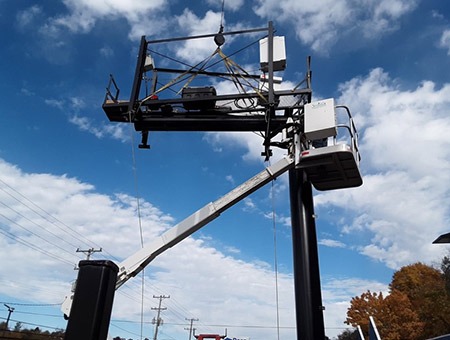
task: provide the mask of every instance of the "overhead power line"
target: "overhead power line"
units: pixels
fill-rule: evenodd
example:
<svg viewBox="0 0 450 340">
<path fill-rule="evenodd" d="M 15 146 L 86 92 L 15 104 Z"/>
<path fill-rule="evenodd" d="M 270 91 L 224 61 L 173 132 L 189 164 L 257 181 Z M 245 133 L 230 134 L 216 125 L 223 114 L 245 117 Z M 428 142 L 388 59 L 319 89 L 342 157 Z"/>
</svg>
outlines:
<svg viewBox="0 0 450 340">
<path fill-rule="evenodd" d="M 5 180 L 0 179 L 0 183 L 1 183 L 7 188 L 15 194 L 9 192 L 0 186 L 0 190 L 25 207 L 32 212 L 58 229 L 67 235 L 84 245 L 90 246 L 93 245 L 97 248 L 101 248 L 100 246 L 77 231 L 47 211 L 37 204 L 20 192 L 4 181 Z M 59 241 L 62 241 L 68 244 L 72 247 L 77 248 L 78 246 L 64 238 L 57 236 Z M 54 234 L 45 227 L 40 224 L 37 225 L 44 230 L 49 233 Z M 105 250 L 102 250 L 107 253 L 112 259 L 119 260 L 110 253 Z"/>
<path fill-rule="evenodd" d="M 10 302 L 8 302 L 0 301 L 0 304 L 6 304 L 16 306 L 36 307 L 42 307 L 53 306 L 57 306 L 61 305 L 61 303 L 45 304 L 24 303 Z"/>
</svg>

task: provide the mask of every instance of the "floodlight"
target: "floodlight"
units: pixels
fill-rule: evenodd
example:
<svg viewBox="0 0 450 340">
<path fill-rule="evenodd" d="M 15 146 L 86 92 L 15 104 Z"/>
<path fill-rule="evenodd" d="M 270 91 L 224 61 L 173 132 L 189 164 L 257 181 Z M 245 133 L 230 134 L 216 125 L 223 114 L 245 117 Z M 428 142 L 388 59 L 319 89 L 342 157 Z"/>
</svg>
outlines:
<svg viewBox="0 0 450 340">
<path fill-rule="evenodd" d="M 446 243 L 450 243 L 450 233 L 448 233 L 440 235 L 437 239 L 432 242 L 433 244 Z"/>
</svg>

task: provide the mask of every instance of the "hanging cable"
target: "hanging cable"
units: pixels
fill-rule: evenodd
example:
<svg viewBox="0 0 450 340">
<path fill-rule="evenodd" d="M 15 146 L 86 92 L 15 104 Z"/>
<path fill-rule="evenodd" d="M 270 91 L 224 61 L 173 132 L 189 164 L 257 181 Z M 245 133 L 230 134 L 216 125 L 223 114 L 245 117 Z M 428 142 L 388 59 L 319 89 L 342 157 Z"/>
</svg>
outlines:
<svg viewBox="0 0 450 340">
<path fill-rule="evenodd" d="M 222 0 L 222 6 L 221 15 L 221 19 L 220 26 L 221 30 L 223 30 L 224 14 L 224 10 L 225 0 Z"/>
<path fill-rule="evenodd" d="M 274 260 L 275 282 L 276 305 L 276 313 L 277 335 L 277 339 L 280 340 L 280 326 L 279 305 L 279 301 L 278 278 L 278 266 L 277 243 L 277 231 L 276 218 L 275 205 L 274 184 L 274 180 L 272 180 L 271 185 L 272 212 L 273 231 L 274 239 Z"/>
<path fill-rule="evenodd" d="M 214 40 L 214 41 L 218 47 L 222 46 L 225 42 L 225 38 L 223 34 L 223 30 L 224 28 L 223 24 L 224 16 L 224 6 L 225 0 L 223 0 L 222 3 L 221 17 L 220 24 L 219 32 L 215 35 Z"/>
<path fill-rule="evenodd" d="M 144 244 L 142 222 L 140 204 L 140 198 L 138 186 L 137 166 L 134 147 L 134 132 L 130 124 L 131 138 L 131 148 L 133 168 L 133 173 L 135 189 L 137 209 L 138 221 L 140 237 L 141 248 L 144 248 Z M 145 271 L 143 268 L 142 272 L 141 295 L 141 330 L 140 339 L 143 339 L 144 310 L 145 282 Z M 129 112 L 129 121 L 131 121 L 131 112 Z"/>
</svg>

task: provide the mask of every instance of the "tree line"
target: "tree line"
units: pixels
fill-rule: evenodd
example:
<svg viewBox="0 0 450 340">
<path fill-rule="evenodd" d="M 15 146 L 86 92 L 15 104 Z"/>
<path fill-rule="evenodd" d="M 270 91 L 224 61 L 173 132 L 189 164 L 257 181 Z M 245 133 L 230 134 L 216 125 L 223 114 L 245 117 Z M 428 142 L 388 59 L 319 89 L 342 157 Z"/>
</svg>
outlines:
<svg viewBox="0 0 450 340">
<path fill-rule="evenodd" d="M 386 295 L 381 292 L 373 292 L 369 290 L 351 299 L 345 323 L 354 327 L 360 326 L 364 335 L 368 336 L 369 316 L 373 317 L 382 340 L 422 340 L 450 333 L 450 256 L 445 256 L 441 261 L 439 269 L 420 262 L 405 266 L 394 273 L 389 287 L 389 291 Z M 346 330 L 338 336 L 338 340 L 348 340 L 359 339 L 357 331 Z"/>
<path fill-rule="evenodd" d="M 23 327 L 22 323 L 18 322 L 15 325 L 13 329 L 7 329 L 6 322 L 0 322 L 0 340 L 20 339 L 33 340 L 63 340 L 65 335 L 65 330 L 58 330 L 51 332 L 46 330 L 42 330 L 38 327 L 33 328 L 29 329 Z M 112 339 L 115 340 L 134 340 L 130 339 L 122 338 L 117 336 Z M 143 340 L 149 340 L 147 337 Z"/>
<path fill-rule="evenodd" d="M 24 328 L 20 322 L 17 322 L 12 330 L 7 329 L 7 325 L 6 322 L 0 322 L 0 339 L 16 339 L 39 340 L 63 340 L 65 332 L 62 330 L 58 330 L 51 332 L 46 330 L 42 330 L 38 327 L 32 328 L 30 329 Z"/>
</svg>

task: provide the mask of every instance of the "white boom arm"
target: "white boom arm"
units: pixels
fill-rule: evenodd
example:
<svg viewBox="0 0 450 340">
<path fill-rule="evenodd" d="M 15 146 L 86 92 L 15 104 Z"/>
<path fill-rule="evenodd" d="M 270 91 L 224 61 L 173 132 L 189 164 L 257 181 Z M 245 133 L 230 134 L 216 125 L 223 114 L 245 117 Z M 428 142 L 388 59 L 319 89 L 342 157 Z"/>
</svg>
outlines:
<svg viewBox="0 0 450 340">
<path fill-rule="evenodd" d="M 118 265 L 119 271 L 116 285 L 116 289 L 123 285 L 126 281 L 135 276 L 145 268 L 155 257 L 183 240 L 216 218 L 223 212 L 249 195 L 272 180 L 276 178 L 294 166 L 294 160 L 291 156 L 286 156 L 274 164 L 266 168 L 261 172 L 245 182 L 217 200 L 209 203 L 164 233 L 150 244 L 135 253 L 123 261 Z M 69 316 L 73 298 L 73 292 L 64 299 L 61 309 L 66 316 Z"/>
</svg>

